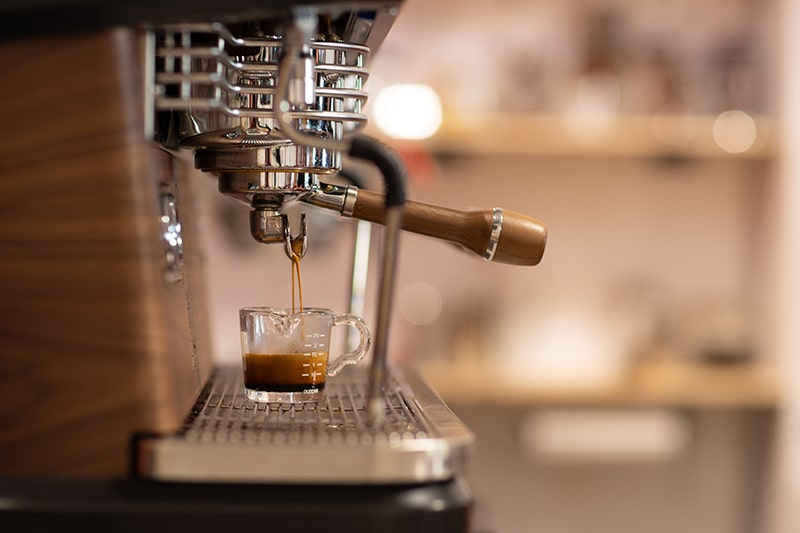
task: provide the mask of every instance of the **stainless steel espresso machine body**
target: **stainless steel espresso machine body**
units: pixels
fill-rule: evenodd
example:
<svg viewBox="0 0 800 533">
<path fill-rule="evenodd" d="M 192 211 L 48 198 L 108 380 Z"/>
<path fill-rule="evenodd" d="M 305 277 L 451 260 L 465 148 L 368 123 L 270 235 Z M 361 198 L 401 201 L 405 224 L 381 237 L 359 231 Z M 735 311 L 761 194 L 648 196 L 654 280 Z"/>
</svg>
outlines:
<svg viewBox="0 0 800 533">
<path fill-rule="evenodd" d="M 0 326 L 0 525 L 24 528 L 98 520 L 154 529 L 181 524 L 203 531 L 262 518 L 283 531 L 307 531 L 307 518 L 347 531 L 469 531 L 472 498 L 461 477 L 474 441 L 471 433 L 412 369 L 388 368 L 386 351 L 397 233 L 404 229 L 452 242 L 486 259 L 523 265 L 540 262 L 547 234 L 539 221 L 497 208 L 464 212 L 405 200 L 403 165 L 390 149 L 362 134 L 369 62 L 400 11 L 399 1 L 298 2 L 284 1 L 179 2 L 85 2 L 0 2 L 0 61 L 5 82 L 0 87 L 0 270 L 0 292 L 5 308 Z M 330 384 L 324 401 L 311 404 L 263 404 L 244 398 L 240 368 L 217 367 L 210 346 L 203 285 L 202 234 L 195 221 L 193 182 L 216 178 L 221 193 L 237 198 L 251 213 L 251 235 L 262 244 L 283 246 L 289 256 L 305 253 L 306 226 L 291 227 L 283 208 L 293 202 L 386 226 L 374 350 L 368 370 L 350 368 Z M 382 194 L 332 182 L 348 158 L 371 162 L 387 181 Z"/>
</svg>

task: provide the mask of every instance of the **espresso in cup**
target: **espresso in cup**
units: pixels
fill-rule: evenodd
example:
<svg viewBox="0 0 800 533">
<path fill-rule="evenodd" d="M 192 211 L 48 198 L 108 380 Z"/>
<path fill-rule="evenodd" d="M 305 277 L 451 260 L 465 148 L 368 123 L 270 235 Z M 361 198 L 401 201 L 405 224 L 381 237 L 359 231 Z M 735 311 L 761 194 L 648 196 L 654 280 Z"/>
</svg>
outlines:
<svg viewBox="0 0 800 533">
<path fill-rule="evenodd" d="M 285 393 L 315 393 L 324 390 L 327 367 L 328 352 L 313 351 L 304 353 L 244 353 L 244 384 L 247 389 L 257 391 L 271 391 Z"/>
<path fill-rule="evenodd" d="M 247 398 L 262 402 L 294 402 L 317 401 L 322 397 L 326 379 L 335 375 L 346 365 L 355 363 L 364 357 L 370 345 L 371 337 L 365 322 L 359 317 L 349 314 L 335 314 L 330 309 L 306 308 L 299 311 L 264 307 L 252 307 L 240 309 L 240 324 L 245 392 Z M 360 340 L 355 349 L 329 359 L 331 331 L 336 326 L 351 326 L 358 332 Z"/>
</svg>

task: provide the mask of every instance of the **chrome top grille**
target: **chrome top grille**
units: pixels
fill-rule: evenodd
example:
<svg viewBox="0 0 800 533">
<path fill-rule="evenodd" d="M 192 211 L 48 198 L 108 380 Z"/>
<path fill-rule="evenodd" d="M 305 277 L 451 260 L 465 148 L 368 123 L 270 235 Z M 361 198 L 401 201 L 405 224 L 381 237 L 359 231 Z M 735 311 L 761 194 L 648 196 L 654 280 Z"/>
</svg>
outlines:
<svg viewBox="0 0 800 533">
<path fill-rule="evenodd" d="M 246 117 L 263 119 L 259 127 L 272 128 L 274 124 L 264 120 L 274 117 L 273 105 L 277 81 L 278 61 L 282 50 L 281 38 L 277 36 L 236 37 L 221 23 L 162 25 L 155 31 L 155 103 L 157 109 L 174 110 L 210 110 L 232 117 Z M 317 103 L 309 109 L 292 111 L 292 118 L 342 122 L 346 132 L 360 128 L 368 119 L 361 111 L 368 94 L 361 89 L 368 76 L 365 64 L 370 52 L 367 46 L 334 41 L 314 41 L 310 50 L 315 63 Z"/>
</svg>

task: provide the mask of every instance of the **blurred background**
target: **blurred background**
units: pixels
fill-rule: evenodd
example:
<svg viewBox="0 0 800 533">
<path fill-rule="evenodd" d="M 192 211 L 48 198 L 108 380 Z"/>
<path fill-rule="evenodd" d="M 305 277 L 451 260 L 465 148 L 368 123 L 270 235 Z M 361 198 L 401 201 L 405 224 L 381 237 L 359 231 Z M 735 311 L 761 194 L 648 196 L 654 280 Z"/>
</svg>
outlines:
<svg viewBox="0 0 800 533">
<path fill-rule="evenodd" d="M 397 22 L 374 59 L 368 90 L 369 131 L 397 149 L 409 167 L 409 198 L 455 208 L 502 207 L 541 219 L 549 229 L 548 247 L 539 267 L 492 265 L 435 240 L 405 233 L 402 237 L 389 354 L 395 363 L 415 364 L 477 436 L 477 450 L 468 478 L 477 498 L 476 531 L 498 533 L 556 532 L 741 533 L 798 530 L 791 513 L 800 499 L 797 424 L 800 347 L 792 321 L 798 312 L 797 214 L 800 210 L 796 148 L 800 61 L 791 51 L 800 49 L 800 7 L 790 0 L 536 0 L 406 0 Z M 212 179 L 201 189 L 215 349 L 221 360 L 239 360 L 237 309 L 247 305 L 291 305 L 291 268 L 281 248 L 259 246 L 247 235 L 247 209 L 218 193 Z M 309 250 L 302 263 L 304 304 L 346 311 L 356 224 L 321 213 L 309 213 Z M 383 228 L 374 227 L 365 319 L 374 324 L 378 258 Z M 365 168 L 360 176 L 372 188 L 382 188 L 378 177 Z"/>
</svg>

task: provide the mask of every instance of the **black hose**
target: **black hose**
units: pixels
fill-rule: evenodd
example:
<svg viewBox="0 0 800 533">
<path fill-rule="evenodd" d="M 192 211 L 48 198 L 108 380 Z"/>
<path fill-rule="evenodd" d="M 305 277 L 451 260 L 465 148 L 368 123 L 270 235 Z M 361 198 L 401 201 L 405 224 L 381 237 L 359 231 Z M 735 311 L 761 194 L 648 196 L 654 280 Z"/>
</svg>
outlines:
<svg viewBox="0 0 800 533">
<path fill-rule="evenodd" d="M 386 207 L 405 205 L 406 198 L 406 168 L 398 154 L 378 140 L 365 135 L 359 135 L 352 139 L 349 155 L 355 158 L 366 160 L 376 165 L 383 176 L 385 184 Z"/>
</svg>

